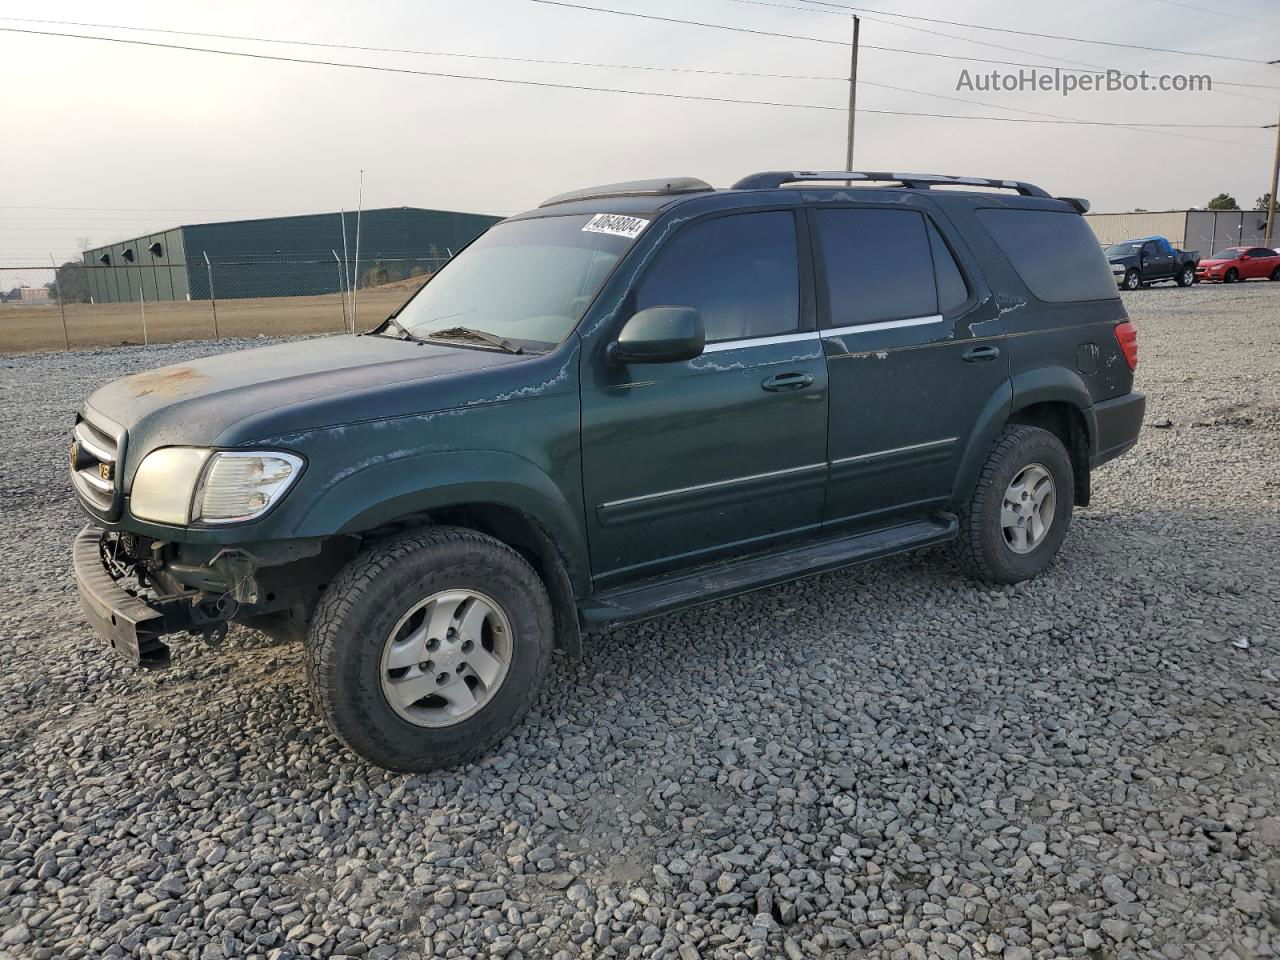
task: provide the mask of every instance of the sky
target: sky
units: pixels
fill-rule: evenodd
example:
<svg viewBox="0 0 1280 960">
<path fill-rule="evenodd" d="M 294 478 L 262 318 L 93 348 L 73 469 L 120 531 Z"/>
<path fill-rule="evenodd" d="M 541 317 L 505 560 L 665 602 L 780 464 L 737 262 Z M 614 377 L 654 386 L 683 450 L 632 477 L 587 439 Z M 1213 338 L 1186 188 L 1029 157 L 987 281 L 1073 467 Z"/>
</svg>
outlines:
<svg viewBox="0 0 1280 960">
<path fill-rule="evenodd" d="M 37 6 L 0 0 L 0 27 L 81 34 L 469 75 L 821 106 L 831 109 L 719 103 L 369 71 L 0 31 L 0 266 L 74 255 L 81 237 L 95 245 L 185 223 L 355 208 L 361 168 L 365 208 L 401 205 L 507 214 L 577 186 L 685 174 L 725 187 L 753 170 L 844 167 L 850 17 L 809 0 L 564 0 L 576 3 L 732 26 L 761 33 L 736 32 L 571 9 L 535 0 L 383 0 L 358 6 L 333 0 L 97 3 L 49 0 Z M 891 17 L 889 12 L 1264 61 L 1280 58 L 1280 9 L 1266 0 L 1201 5 L 1191 0 L 1085 0 L 1067 5 L 1000 0 L 861 0 L 871 11 L 862 20 L 854 168 L 1013 178 L 1036 182 L 1054 194 L 1088 197 L 1097 211 L 1199 207 L 1224 190 L 1249 207 L 1267 188 L 1275 137 L 1280 92 L 1280 66 L 1018 36 Z M 878 46 L 957 56 L 1211 75 L 1213 92 L 1076 93 L 956 90 L 961 73 L 1017 68 L 889 52 Z M 506 62 L 409 53 L 365 52 L 15 20 L 35 14 L 50 20 L 466 54 L 809 77 L 796 79 Z M 1242 124 L 1251 129 L 1175 129 L 1157 133 L 1107 127 L 961 120 L 864 112 L 877 110 L 1031 118 L 1023 110 L 1107 122 Z M 1227 81 L 1274 87 L 1229 87 Z"/>
</svg>

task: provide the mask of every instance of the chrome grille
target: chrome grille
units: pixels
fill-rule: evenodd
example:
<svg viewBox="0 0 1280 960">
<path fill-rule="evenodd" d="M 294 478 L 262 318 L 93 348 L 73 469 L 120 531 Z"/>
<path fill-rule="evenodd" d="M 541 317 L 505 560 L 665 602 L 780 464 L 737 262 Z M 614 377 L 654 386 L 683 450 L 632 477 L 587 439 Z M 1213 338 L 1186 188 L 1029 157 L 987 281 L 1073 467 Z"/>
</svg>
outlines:
<svg viewBox="0 0 1280 960">
<path fill-rule="evenodd" d="M 112 518 L 118 506 L 119 480 L 119 462 L 124 432 L 108 426 L 91 422 L 82 415 L 78 415 L 73 431 L 74 440 L 71 450 L 71 475 L 73 484 L 82 501 L 91 511 Z"/>
</svg>

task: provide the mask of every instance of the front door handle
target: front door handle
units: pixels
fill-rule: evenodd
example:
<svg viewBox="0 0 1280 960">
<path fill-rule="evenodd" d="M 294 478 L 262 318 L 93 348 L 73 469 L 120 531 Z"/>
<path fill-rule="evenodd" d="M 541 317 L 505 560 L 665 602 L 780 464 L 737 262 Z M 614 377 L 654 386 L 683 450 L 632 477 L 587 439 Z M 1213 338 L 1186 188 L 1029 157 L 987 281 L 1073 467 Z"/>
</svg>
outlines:
<svg viewBox="0 0 1280 960">
<path fill-rule="evenodd" d="M 980 362 L 984 362 L 996 359 L 1000 353 L 999 348 L 994 346 L 978 346 L 970 349 L 963 354 L 963 359 L 967 362 L 975 363 Z"/>
<path fill-rule="evenodd" d="M 772 392 L 782 392 L 802 389 L 811 385 L 814 381 L 814 375 L 807 373 L 793 372 L 774 375 L 764 380 L 761 385 L 764 390 Z"/>
</svg>

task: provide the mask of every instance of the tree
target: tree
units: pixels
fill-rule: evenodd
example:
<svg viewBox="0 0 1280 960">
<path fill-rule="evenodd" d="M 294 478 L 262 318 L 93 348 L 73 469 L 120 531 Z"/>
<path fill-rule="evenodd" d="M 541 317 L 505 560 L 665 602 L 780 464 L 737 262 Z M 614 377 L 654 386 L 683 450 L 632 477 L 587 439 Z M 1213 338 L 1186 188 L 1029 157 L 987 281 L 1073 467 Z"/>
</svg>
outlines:
<svg viewBox="0 0 1280 960">
<path fill-rule="evenodd" d="M 1260 196 L 1256 201 L 1254 209 L 1266 211 L 1266 210 L 1270 209 L 1271 197 L 1270 190 Z"/>
<path fill-rule="evenodd" d="M 1205 207 L 1209 210 L 1218 210 L 1235 211 L 1240 209 L 1235 198 L 1225 193 L 1221 193 L 1211 199 Z"/>
<path fill-rule="evenodd" d="M 80 302 L 89 302 L 90 294 L 87 270 L 83 264 L 77 261 L 67 261 L 57 268 L 57 281 L 46 285 L 51 297 L 56 297 L 60 286 L 63 303 Z"/>
</svg>

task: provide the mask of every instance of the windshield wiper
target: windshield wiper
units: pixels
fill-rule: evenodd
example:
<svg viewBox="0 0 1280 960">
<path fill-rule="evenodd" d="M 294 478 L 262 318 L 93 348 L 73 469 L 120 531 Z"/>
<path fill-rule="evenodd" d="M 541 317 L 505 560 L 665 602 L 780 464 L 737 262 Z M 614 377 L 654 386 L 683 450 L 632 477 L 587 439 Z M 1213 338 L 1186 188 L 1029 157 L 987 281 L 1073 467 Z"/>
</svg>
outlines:
<svg viewBox="0 0 1280 960">
<path fill-rule="evenodd" d="M 504 338 L 488 332 L 469 327 L 459 326 L 436 331 L 428 334 L 426 339 L 455 340 L 469 340 L 481 342 L 496 347 L 513 354 L 523 354 L 523 349 Z"/>
</svg>

